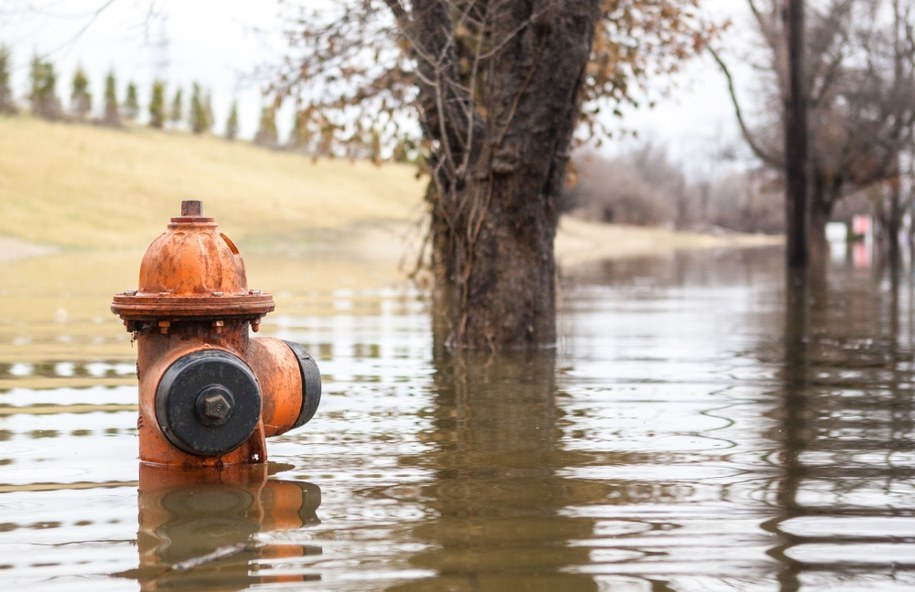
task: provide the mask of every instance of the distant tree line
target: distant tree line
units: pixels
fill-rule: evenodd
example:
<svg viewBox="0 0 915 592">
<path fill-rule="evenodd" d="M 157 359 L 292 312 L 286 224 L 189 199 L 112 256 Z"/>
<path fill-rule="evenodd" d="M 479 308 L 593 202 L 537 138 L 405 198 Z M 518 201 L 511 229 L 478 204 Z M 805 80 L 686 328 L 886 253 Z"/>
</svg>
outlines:
<svg viewBox="0 0 915 592">
<path fill-rule="evenodd" d="M 69 108 L 64 108 L 58 95 L 58 77 L 54 64 L 36 55 L 30 63 L 28 102 L 29 110 L 33 116 L 53 121 L 68 121 L 99 124 L 110 127 L 121 127 L 127 122 L 136 123 L 141 115 L 140 93 L 134 81 L 127 81 L 122 100 L 119 95 L 117 78 L 113 70 L 106 75 L 101 105 L 97 108 L 86 71 L 79 65 L 73 74 L 70 89 Z M 215 123 L 210 94 L 196 81 L 192 83 L 189 103 L 185 105 L 184 90 L 180 85 L 174 89 L 171 100 L 167 101 L 167 84 L 161 80 L 154 80 L 149 92 L 147 125 L 157 129 L 187 129 L 196 134 L 211 133 Z M 0 115 L 15 115 L 20 112 L 11 83 L 12 57 L 10 48 L 0 43 Z M 259 129 L 255 137 L 256 144 L 272 148 L 280 147 L 276 123 L 276 106 L 263 108 Z M 237 139 L 239 131 L 238 101 L 233 101 L 226 121 L 224 136 L 230 140 Z M 304 148 L 297 133 L 289 142 L 289 148 Z"/>
<path fill-rule="evenodd" d="M 128 123 L 137 123 L 141 116 L 140 90 L 134 81 L 127 81 L 122 94 L 114 70 L 106 75 L 101 103 L 95 100 L 87 73 L 80 65 L 75 69 L 71 82 L 68 107 L 64 108 L 58 93 L 58 75 L 53 63 L 37 55 L 32 58 L 29 75 L 28 110 L 34 116 L 48 120 L 90 123 L 118 128 Z M 315 130 L 309 124 L 311 117 L 303 110 L 295 110 L 289 137 L 285 143 L 279 140 L 276 121 L 278 105 L 272 103 L 262 108 L 258 129 L 254 137 L 254 143 L 267 148 L 292 150 L 316 157 L 343 156 L 381 161 L 380 135 L 358 126 L 353 138 L 363 137 L 363 142 L 355 141 L 343 151 L 331 141 L 331 125 Z M 168 86 L 165 81 L 156 79 L 152 82 L 148 95 L 146 124 L 155 129 L 186 129 L 195 134 L 212 133 L 215 123 L 210 94 L 199 82 L 192 82 L 188 101 L 183 87 L 177 85 L 168 98 Z M 0 115 L 14 115 L 20 112 L 11 83 L 12 58 L 10 48 L 0 43 Z M 237 140 L 240 126 L 237 100 L 232 102 L 224 127 L 224 137 L 229 140 Z M 405 161 L 414 157 L 415 147 L 399 146 L 393 152 L 394 160 Z"/>
<path fill-rule="evenodd" d="M 116 74 L 112 71 L 106 76 L 101 107 L 94 118 L 94 98 L 86 71 L 79 65 L 74 72 L 70 86 L 69 107 L 65 110 L 58 94 L 58 75 L 53 63 L 36 55 L 30 62 L 28 99 L 29 109 L 34 116 L 50 120 L 61 120 L 96 123 L 117 128 L 127 122 L 135 122 L 140 118 L 141 111 L 138 86 L 132 81 L 128 81 L 125 88 L 123 99 L 119 98 Z M 179 127 L 184 124 L 181 87 L 175 90 L 170 112 L 166 112 L 166 83 L 156 79 L 151 86 L 148 105 L 148 125 L 161 130 L 168 124 L 172 127 Z M 8 115 L 19 113 L 11 82 L 11 50 L 0 44 L 0 112 Z M 194 95 L 187 123 L 194 132 L 201 133 L 212 129 L 213 121 L 209 94 L 200 90 L 200 84 L 194 83 Z"/>
<path fill-rule="evenodd" d="M 711 168 L 688 176 L 681 165 L 671 160 L 665 148 L 653 142 L 644 142 L 625 153 L 612 157 L 586 152 L 577 153 L 573 158 L 574 182 L 567 188 L 563 198 L 563 211 L 576 217 L 597 222 L 666 227 L 717 233 L 730 231 L 773 234 L 784 232 L 783 185 L 778 173 L 762 168 L 722 173 L 712 167 L 713 159 L 707 161 Z"/>
<path fill-rule="evenodd" d="M 14 114 L 18 111 L 12 94 L 10 78 L 10 61 L 11 57 L 9 49 L 5 45 L 0 45 L 0 114 Z"/>
</svg>

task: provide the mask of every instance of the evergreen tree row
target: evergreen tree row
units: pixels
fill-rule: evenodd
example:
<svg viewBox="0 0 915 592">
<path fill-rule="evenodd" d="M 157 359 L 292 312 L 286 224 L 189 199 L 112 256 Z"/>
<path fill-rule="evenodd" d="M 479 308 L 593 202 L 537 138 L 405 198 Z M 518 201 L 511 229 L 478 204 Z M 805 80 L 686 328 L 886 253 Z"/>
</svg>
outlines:
<svg viewBox="0 0 915 592">
<path fill-rule="evenodd" d="M 93 119 L 93 96 L 87 74 L 82 67 L 77 67 L 71 82 L 69 109 L 65 111 L 57 94 L 57 74 L 52 63 L 35 55 L 30 65 L 28 102 L 31 113 L 35 116 L 50 120 L 92 121 L 114 127 L 123 125 L 125 121 L 136 122 L 140 116 L 141 110 L 137 85 L 131 81 L 127 83 L 123 100 L 119 99 L 115 72 L 109 72 L 105 80 L 103 103 L 99 119 Z M 166 106 L 166 83 L 157 79 L 151 86 L 148 107 L 148 125 L 154 128 L 181 127 L 185 122 L 194 133 L 201 134 L 212 130 L 214 123 L 210 94 L 204 90 L 199 83 L 193 82 L 186 122 L 183 90 L 180 86 L 175 91 L 168 108 Z M 12 115 L 18 113 L 19 109 L 14 97 L 10 75 L 12 63 L 10 49 L 0 43 L 0 114 Z M 233 140 L 238 135 L 238 120 L 237 105 L 233 103 L 226 129 L 226 136 Z"/>
<path fill-rule="evenodd" d="M 50 120 L 62 120 L 97 123 L 112 127 L 120 127 L 126 122 L 136 122 L 141 114 L 137 85 L 128 80 L 123 100 L 119 99 L 117 79 L 113 70 L 106 76 L 100 116 L 93 117 L 94 99 L 86 72 L 79 65 L 73 75 L 70 87 L 69 108 L 65 111 L 57 94 L 57 75 L 54 65 L 36 55 L 31 61 L 28 100 L 31 113 L 35 116 Z M 197 82 L 192 83 L 190 101 L 185 103 L 183 87 L 176 88 L 168 104 L 166 82 L 156 79 L 150 88 L 147 125 L 157 129 L 187 127 L 195 134 L 209 133 L 214 125 L 210 94 Z M 334 156 L 334 127 L 326 121 L 313 129 L 308 110 L 296 110 L 290 135 L 284 147 L 316 156 Z M 19 111 L 11 86 L 11 52 L 7 46 L 0 44 L 0 114 L 13 115 Z M 277 105 L 262 107 L 259 126 L 253 143 L 270 148 L 280 148 L 276 122 Z M 357 125 L 354 135 L 367 138 L 362 149 L 357 148 L 359 143 L 350 139 L 348 157 L 377 159 L 380 151 L 380 138 Z M 239 131 L 239 118 L 237 101 L 233 101 L 224 129 L 225 138 L 235 140 Z"/>
</svg>

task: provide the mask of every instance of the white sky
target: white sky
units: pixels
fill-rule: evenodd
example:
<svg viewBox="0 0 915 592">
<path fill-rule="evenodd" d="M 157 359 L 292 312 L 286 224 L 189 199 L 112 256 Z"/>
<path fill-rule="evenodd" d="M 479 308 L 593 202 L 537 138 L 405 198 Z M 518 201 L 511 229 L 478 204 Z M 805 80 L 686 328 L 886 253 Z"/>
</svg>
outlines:
<svg viewBox="0 0 915 592">
<path fill-rule="evenodd" d="M 668 95 L 657 100 L 656 108 L 625 112 L 623 125 L 638 132 L 640 139 L 648 139 L 666 146 L 672 158 L 681 163 L 688 174 L 706 172 L 710 161 L 718 160 L 723 148 L 737 148 L 742 159 L 750 159 L 740 134 L 724 77 L 710 56 L 704 54 L 690 62 L 673 79 L 674 87 Z M 726 61 L 734 77 L 743 109 L 752 112 L 753 74 L 746 57 L 754 52 L 752 26 L 746 0 L 701 0 L 706 18 L 720 22 L 729 21 L 731 25 L 724 37 L 716 42 L 715 46 Z M 625 141 L 618 144 L 623 151 L 629 144 Z"/>
<path fill-rule="evenodd" d="M 280 63 L 286 46 L 281 31 L 279 0 L 0 0 L 0 42 L 13 47 L 15 68 L 12 81 L 20 99 L 27 93 L 28 63 L 36 52 L 56 63 L 58 74 L 58 93 L 67 104 L 71 78 L 78 62 L 87 71 L 98 108 L 106 72 L 113 67 L 117 75 L 121 100 L 128 79 L 138 84 L 141 104 L 147 101 L 151 82 L 157 76 L 167 81 L 169 102 L 177 84 L 182 84 L 187 101 L 191 82 L 197 80 L 212 92 L 217 134 L 221 132 L 233 97 L 239 100 L 242 137 L 253 137 L 259 116 L 262 84 L 250 76 L 261 66 Z M 725 81 L 707 56 L 688 66 L 677 78 L 677 85 L 670 97 L 660 100 L 656 108 L 627 112 L 622 125 L 667 146 L 671 156 L 696 173 L 719 150 L 722 143 L 740 144 L 733 113 L 727 98 Z M 703 0 L 711 18 L 730 18 L 738 25 L 745 22 L 746 0 Z M 735 50 L 744 28 L 737 25 L 723 45 L 734 61 L 743 50 Z M 280 135 L 290 127 L 292 115 L 288 110 L 279 114 Z M 607 152 L 622 145 L 618 140 L 604 142 Z M 96 17 L 92 16 L 101 7 L 105 7 Z"/>
<path fill-rule="evenodd" d="M 189 100 L 191 82 L 198 81 L 212 92 L 217 132 L 222 131 L 232 99 L 238 97 L 243 134 L 251 137 L 256 129 L 261 105 L 260 83 L 249 79 L 258 66 L 277 62 L 285 48 L 277 17 L 279 10 L 277 0 L 65 0 L 0 0 L 0 41 L 12 47 L 15 67 L 12 81 L 19 97 L 27 94 L 29 61 L 36 52 L 56 63 L 58 75 L 58 93 L 66 105 L 73 72 L 80 63 L 88 74 L 96 106 L 100 106 L 106 73 L 114 68 L 122 101 L 128 80 L 137 83 L 141 105 L 147 101 L 152 80 L 158 76 L 168 83 L 167 95 L 170 100 L 178 83 L 184 88 L 184 100 Z M 93 16 L 100 7 L 105 7 L 97 16 Z"/>
</svg>

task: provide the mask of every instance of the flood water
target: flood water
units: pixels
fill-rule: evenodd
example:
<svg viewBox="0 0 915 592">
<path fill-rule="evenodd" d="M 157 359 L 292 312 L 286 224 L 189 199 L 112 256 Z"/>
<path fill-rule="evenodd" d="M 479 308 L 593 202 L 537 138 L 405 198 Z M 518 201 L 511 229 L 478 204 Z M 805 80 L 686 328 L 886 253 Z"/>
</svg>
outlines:
<svg viewBox="0 0 915 592">
<path fill-rule="evenodd" d="M 112 292 L 134 287 L 139 254 L 111 257 L 71 254 L 0 264 L 0 588 L 14 590 L 347 590 L 456 591 L 909 590 L 915 587 L 915 389 L 913 283 L 909 271 L 893 282 L 887 273 L 837 263 L 826 285 L 787 290 L 779 250 L 684 254 L 665 260 L 602 263 L 563 272 L 559 350 L 529 355 L 456 357 L 434 349 L 429 295 L 363 264 L 246 256 L 252 286 L 274 292 L 278 310 L 265 318 L 261 333 L 303 342 L 317 358 L 325 381 L 322 407 L 306 427 L 268 441 L 269 465 L 201 476 L 142 468 L 137 464 L 135 350 L 108 306 Z"/>
</svg>

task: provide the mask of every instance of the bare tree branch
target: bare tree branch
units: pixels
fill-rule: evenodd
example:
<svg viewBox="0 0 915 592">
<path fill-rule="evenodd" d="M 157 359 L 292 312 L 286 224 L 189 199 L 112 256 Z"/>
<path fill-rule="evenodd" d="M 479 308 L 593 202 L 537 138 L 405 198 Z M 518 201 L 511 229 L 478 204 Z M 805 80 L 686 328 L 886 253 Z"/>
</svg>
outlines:
<svg viewBox="0 0 915 592">
<path fill-rule="evenodd" d="M 733 78 L 729 68 L 716 50 L 712 47 L 708 46 L 708 50 L 724 75 L 727 82 L 729 95 L 741 132 L 754 154 L 764 162 L 773 167 L 782 167 L 784 162 L 783 159 L 767 151 L 756 141 L 745 120 L 743 114 L 736 91 Z"/>
<path fill-rule="evenodd" d="M 384 0 L 384 3 L 388 6 L 395 18 L 402 31 L 408 30 L 410 21 L 409 17 L 400 1 L 401 0 Z"/>
<path fill-rule="evenodd" d="M 109 8 L 117 0 L 107 0 L 94 11 L 89 19 L 73 36 L 50 51 L 45 53 L 43 57 L 47 58 L 60 51 L 73 45 L 76 41 L 80 39 L 85 32 L 92 26 L 105 10 Z"/>
</svg>

